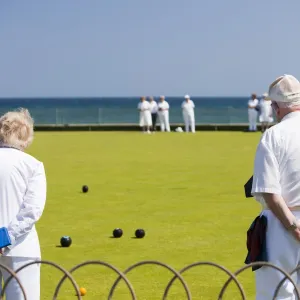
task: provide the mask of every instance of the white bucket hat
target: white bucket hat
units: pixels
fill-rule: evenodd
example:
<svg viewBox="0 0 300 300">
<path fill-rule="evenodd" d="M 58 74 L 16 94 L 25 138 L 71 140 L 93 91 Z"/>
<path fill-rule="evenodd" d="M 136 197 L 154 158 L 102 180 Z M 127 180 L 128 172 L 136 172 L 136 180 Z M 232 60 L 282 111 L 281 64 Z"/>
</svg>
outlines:
<svg viewBox="0 0 300 300">
<path fill-rule="evenodd" d="M 184 98 L 186 99 L 190 99 L 190 96 L 189 95 L 185 95 Z"/>
<path fill-rule="evenodd" d="M 294 76 L 285 74 L 285 75 L 279 77 L 270 85 L 269 92 L 269 98 L 274 101 L 279 102 L 284 102 L 288 103 L 295 102 L 300 100 L 300 83 Z"/>
</svg>

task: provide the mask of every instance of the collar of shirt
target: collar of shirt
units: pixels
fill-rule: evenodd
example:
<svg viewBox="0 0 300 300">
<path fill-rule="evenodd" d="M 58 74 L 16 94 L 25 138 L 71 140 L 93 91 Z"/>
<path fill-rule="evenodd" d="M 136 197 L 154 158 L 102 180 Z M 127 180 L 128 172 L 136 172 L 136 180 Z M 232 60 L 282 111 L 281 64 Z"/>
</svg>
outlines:
<svg viewBox="0 0 300 300">
<path fill-rule="evenodd" d="M 21 150 L 15 147 L 0 143 L 0 148 L 9 148 L 17 150 Z"/>
<path fill-rule="evenodd" d="M 291 112 L 286 115 L 282 118 L 282 121 L 295 117 L 299 117 L 300 115 L 300 111 L 294 111 L 292 112 Z"/>
</svg>

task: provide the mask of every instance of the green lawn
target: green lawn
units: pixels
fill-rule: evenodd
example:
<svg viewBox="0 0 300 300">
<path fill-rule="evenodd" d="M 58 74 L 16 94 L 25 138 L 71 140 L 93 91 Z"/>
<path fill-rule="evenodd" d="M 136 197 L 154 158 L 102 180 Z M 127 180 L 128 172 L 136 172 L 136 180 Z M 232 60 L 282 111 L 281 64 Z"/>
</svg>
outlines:
<svg viewBox="0 0 300 300">
<path fill-rule="evenodd" d="M 256 146 L 260 138 L 260 133 L 222 132 L 199 132 L 195 134 L 175 133 L 158 133 L 154 135 L 144 135 L 138 132 L 68 132 L 46 133 L 38 132 L 29 153 L 43 161 L 46 169 L 48 185 L 47 203 L 43 216 L 37 226 L 44 259 L 54 261 L 67 269 L 87 260 L 100 260 L 110 263 L 122 271 L 134 263 L 144 260 L 159 260 L 179 270 L 188 264 L 199 261 L 211 261 L 222 265 L 233 272 L 243 266 L 246 253 L 246 231 L 259 210 L 259 206 L 253 199 L 245 199 L 243 185 L 251 175 Z M 146 265 L 133 270 L 128 277 L 134 288 L 138 299 L 149 300 L 162 299 L 163 292 L 172 275 L 169 271 L 157 266 Z M 190 288 L 193 299 L 216 299 L 221 287 L 228 277 L 219 270 L 204 266 L 192 269 L 183 275 Z M 101 266 L 88 266 L 75 272 L 74 276 L 79 285 L 87 289 L 86 299 L 107 299 L 110 288 L 117 276 L 113 271 Z M 52 299 L 55 288 L 61 277 L 61 273 L 49 266 L 42 266 L 42 299 Z M 249 300 L 254 298 L 253 273 L 249 270 L 239 276 Z M 187 299 L 182 286 L 177 279 L 170 291 L 168 299 Z M 129 291 L 122 281 L 116 289 L 113 299 L 131 299 Z M 67 281 L 62 287 L 59 299 L 75 299 L 75 292 Z M 70 235 L 74 242 L 70 248 L 56 248 L 62 235 Z M 224 299 L 242 299 L 237 289 L 232 283 Z M 136 228 L 145 228 L 146 234 L 145 239 L 132 239 Z M 109 238 L 116 227 L 122 228 L 125 234 L 119 239 Z M 83 184 L 88 184 L 90 190 L 87 194 L 80 193 Z"/>
</svg>

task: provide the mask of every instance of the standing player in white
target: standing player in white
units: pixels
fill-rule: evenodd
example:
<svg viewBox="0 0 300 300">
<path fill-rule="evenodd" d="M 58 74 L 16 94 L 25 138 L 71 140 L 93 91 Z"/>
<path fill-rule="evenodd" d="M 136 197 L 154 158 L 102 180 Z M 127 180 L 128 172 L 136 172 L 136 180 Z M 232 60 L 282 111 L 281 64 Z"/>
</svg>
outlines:
<svg viewBox="0 0 300 300">
<path fill-rule="evenodd" d="M 251 97 L 251 98 L 248 102 L 248 111 L 249 127 L 249 131 L 255 132 L 257 129 L 257 122 L 258 112 L 256 109 L 258 106 L 259 102 L 256 96 L 256 94 L 252 94 Z"/>
<path fill-rule="evenodd" d="M 46 201 L 46 177 L 43 163 L 25 152 L 33 140 L 33 121 L 28 111 L 23 109 L 21 111 L 9 112 L 0 118 L 0 227 L 6 227 L 8 231 L 11 241 L 11 245 L 1 249 L 0 263 L 15 271 L 29 262 L 41 260 L 41 253 L 38 235 L 36 228 L 36 224 L 40 219 L 43 213 Z M 25 290 L 26 295 L 28 300 L 40 300 L 40 264 L 33 264 L 18 272 L 17 276 Z M 23 294 L 19 285 L 15 279 L 12 279 L 5 290 L 6 300 L 24 300 Z M 0 280 L 5 282 L 11 275 L 4 270 L 0 270 Z"/>
<path fill-rule="evenodd" d="M 195 133 L 195 119 L 194 110 L 195 106 L 193 101 L 191 100 L 189 95 L 186 95 L 181 107 L 182 107 L 183 117 L 185 125 L 185 131 L 189 133 L 189 129 L 191 129 L 191 133 Z"/>
<path fill-rule="evenodd" d="M 300 264 L 300 83 L 296 78 L 290 75 L 285 75 L 278 78 L 270 85 L 269 94 L 277 119 L 279 123 L 271 127 L 263 134 L 256 151 L 254 167 L 254 173 L 252 187 L 252 194 L 262 206 L 262 214 L 267 218 L 266 241 L 266 248 L 269 263 L 274 264 L 288 273 L 292 272 Z M 263 266 L 255 271 L 256 283 L 256 300 L 272 300 L 277 286 L 285 276 L 280 272 L 269 267 Z M 276 299 L 287 300 L 297 300 L 294 287 L 290 281 L 285 280 L 280 289 Z M 291 276 L 296 285 L 300 283 L 300 275 L 298 271 Z"/>
<path fill-rule="evenodd" d="M 149 100 L 150 106 L 151 115 L 152 121 L 152 132 L 156 132 L 156 126 L 157 118 L 158 108 L 157 103 L 152 96 L 151 98 L 150 96 L 150 102 Z"/>
<path fill-rule="evenodd" d="M 150 104 L 147 100 L 146 102 L 146 97 L 141 97 L 138 106 L 138 110 L 140 111 L 140 115 L 139 126 L 143 128 L 143 132 L 146 133 L 151 133 L 150 130 L 152 123 L 150 107 Z"/>
<path fill-rule="evenodd" d="M 160 123 L 161 131 L 165 131 L 170 132 L 169 115 L 169 109 L 170 107 L 167 101 L 165 101 L 165 97 L 164 96 L 160 96 L 160 101 L 158 104 L 158 111 L 159 119 Z"/>
<path fill-rule="evenodd" d="M 261 123 L 261 131 L 264 132 L 269 128 L 269 125 L 272 121 L 273 123 L 273 114 L 271 105 L 271 101 L 268 97 L 268 93 L 267 95 L 266 93 L 262 95 L 262 98 L 260 102 L 260 111 L 259 120 Z"/>
</svg>

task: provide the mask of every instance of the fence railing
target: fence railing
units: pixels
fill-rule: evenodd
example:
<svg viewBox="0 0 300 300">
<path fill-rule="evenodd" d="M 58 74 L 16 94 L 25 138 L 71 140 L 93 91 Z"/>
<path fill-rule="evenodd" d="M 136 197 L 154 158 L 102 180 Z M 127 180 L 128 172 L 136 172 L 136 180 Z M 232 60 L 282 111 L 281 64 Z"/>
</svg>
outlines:
<svg viewBox="0 0 300 300">
<path fill-rule="evenodd" d="M 44 108 L 40 107 L 28 108 L 37 125 L 48 125 L 52 124 L 56 125 L 75 124 L 96 124 L 138 124 L 139 120 L 139 112 L 134 108 L 123 108 L 119 107 L 107 108 L 89 107 L 59 108 Z M 195 118 L 196 124 L 233 124 L 248 123 L 248 116 L 247 109 L 230 107 L 197 107 L 195 110 Z M 178 123 L 183 123 L 183 116 L 180 108 L 172 108 L 169 113 L 169 119 L 171 124 Z M 2 115 L 8 111 L 3 106 L 0 110 L 0 115 Z"/>
<path fill-rule="evenodd" d="M 88 265 L 99 265 L 104 266 L 115 272 L 119 276 L 111 287 L 107 300 L 112 299 L 115 290 L 118 284 L 121 280 L 124 280 L 128 289 L 132 299 L 136 300 L 137 298 L 133 285 L 126 276 L 129 272 L 138 267 L 145 265 L 156 265 L 164 268 L 170 271 L 173 275 L 166 287 L 163 294 L 163 300 L 167 299 L 168 293 L 173 283 L 174 283 L 177 278 L 181 283 L 186 295 L 186 299 L 192 299 L 192 295 L 188 286 L 183 277 L 183 273 L 184 273 L 193 268 L 201 266 L 210 266 L 216 268 L 225 273 L 230 277 L 224 284 L 221 289 L 217 299 L 221 300 L 223 297 L 230 282 L 233 281 L 237 286 L 242 299 L 247 299 L 243 288 L 240 282 L 238 281 L 237 276 L 247 269 L 257 266 L 262 266 L 274 269 L 282 274 L 283 278 L 279 283 L 274 291 L 273 299 L 276 299 L 280 289 L 284 282 L 288 280 L 293 284 L 297 298 L 300 299 L 300 293 L 295 282 L 293 280 L 291 276 L 300 269 L 300 265 L 290 273 L 287 272 L 275 265 L 267 262 L 257 262 L 246 265 L 242 267 L 233 273 L 226 268 L 214 262 L 201 261 L 190 264 L 178 271 L 166 264 L 155 260 L 141 261 L 129 267 L 123 272 L 114 266 L 103 261 L 91 260 L 93 261 L 86 261 L 75 266 L 70 270 L 68 271 L 56 263 L 44 260 L 36 261 L 26 264 L 14 271 L 4 265 L 0 264 L 0 267 L 10 273 L 10 277 L 5 282 L 0 296 L 0 300 L 3 300 L 7 286 L 12 279 L 16 280 L 20 286 L 25 300 L 31 300 L 26 297 L 26 292 L 24 287 L 18 278 L 18 272 L 25 268 L 34 264 L 43 264 L 50 265 L 59 270 L 64 274 L 63 276 L 57 285 L 52 299 L 56 300 L 59 294 L 60 289 L 63 283 L 66 279 L 70 280 L 76 292 L 77 299 L 82 299 L 80 289 L 72 275 L 74 271 Z"/>
</svg>

